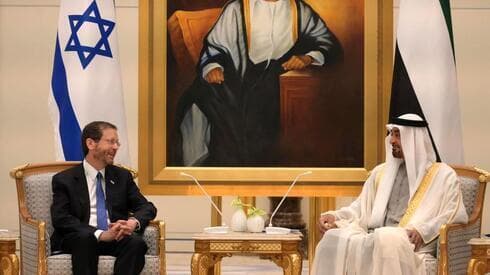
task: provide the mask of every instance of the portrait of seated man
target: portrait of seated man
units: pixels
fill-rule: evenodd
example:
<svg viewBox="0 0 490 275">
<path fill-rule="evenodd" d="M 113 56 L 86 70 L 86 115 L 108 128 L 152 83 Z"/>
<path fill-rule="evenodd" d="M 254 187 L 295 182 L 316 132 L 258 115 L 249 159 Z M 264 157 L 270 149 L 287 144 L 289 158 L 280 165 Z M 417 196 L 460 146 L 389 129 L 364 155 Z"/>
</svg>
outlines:
<svg viewBox="0 0 490 275">
<path fill-rule="evenodd" d="M 319 222 L 319 229 L 324 234 L 317 246 L 311 273 L 316 275 L 333 274 L 365 274 L 382 275 L 405 274 L 410 275 L 425 274 L 424 257 L 431 254 L 435 256 L 437 239 L 441 225 L 449 223 L 466 223 L 468 219 L 462 199 L 462 195 L 455 171 L 444 163 L 436 162 L 436 155 L 427 128 L 427 123 L 416 114 L 405 114 L 391 120 L 387 127 L 389 134 L 386 138 L 386 162 L 375 167 L 364 185 L 359 197 L 351 204 L 338 210 L 322 213 Z"/>
<path fill-rule="evenodd" d="M 304 1 L 276 0 L 233 0 L 226 3 L 217 20 L 204 39 L 203 46 L 198 64 L 196 79 L 181 97 L 178 103 L 175 123 L 179 138 L 176 147 L 178 161 L 174 164 L 189 166 L 227 166 L 266 165 L 275 163 L 280 129 L 279 75 L 290 70 L 300 70 L 310 66 L 322 66 L 332 62 L 339 53 L 340 44 L 320 16 Z"/>
</svg>

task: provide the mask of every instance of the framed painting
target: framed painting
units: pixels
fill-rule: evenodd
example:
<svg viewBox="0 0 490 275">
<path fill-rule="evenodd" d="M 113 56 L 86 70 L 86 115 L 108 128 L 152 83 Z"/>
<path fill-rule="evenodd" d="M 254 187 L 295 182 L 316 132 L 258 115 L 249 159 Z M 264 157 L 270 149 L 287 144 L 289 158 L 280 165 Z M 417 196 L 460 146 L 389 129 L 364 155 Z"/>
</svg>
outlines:
<svg viewBox="0 0 490 275">
<path fill-rule="evenodd" d="M 252 32 L 269 23 L 254 20 L 266 20 L 255 7 L 255 0 L 158 1 L 144 0 L 139 3 L 139 160 L 140 186 L 146 194 L 175 195 L 188 195 L 201 194 L 199 188 L 180 172 L 195 175 L 211 195 L 270 196 L 283 195 L 296 175 L 305 171 L 313 171 L 310 175 L 304 176 L 290 194 L 296 196 L 356 196 L 369 172 L 383 157 L 386 116 L 390 93 L 393 45 L 392 2 L 379 0 L 322 1 L 318 0 L 279 0 L 288 12 L 287 22 L 294 22 L 283 33 L 292 33 L 281 46 L 291 37 L 291 50 L 285 49 L 273 58 L 260 59 L 260 36 Z M 221 52 L 229 52 L 231 68 L 247 68 L 238 74 L 239 85 L 226 84 L 232 77 L 224 66 L 224 83 L 212 83 L 208 77 L 209 70 L 198 65 L 205 63 L 205 55 L 213 51 L 209 38 L 204 40 L 213 33 L 230 32 L 224 36 L 235 44 Z M 301 41 L 309 35 L 308 28 L 327 29 L 338 51 L 317 51 L 324 57 L 319 61 Z M 312 65 L 300 70 L 286 67 L 293 57 L 309 56 Z M 225 21 L 225 11 L 234 7 L 242 16 L 235 27 Z M 243 65 L 236 65 L 232 52 L 244 53 Z M 218 95 L 217 99 L 199 101 L 204 96 L 214 92 Z M 221 95 L 241 94 L 229 101 Z M 191 131 L 186 131 L 185 121 L 190 121 Z M 240 102 L 233 109 L 228 107 L 230 103 Z M 308 26 L 315 21 L 320 27 Z M 268 79 L 262 85 L 257 79 Z M 216 107 L 216 101 L 225 106 Z M 214 30 L 220 27 L 231 30 Z"/>
</svg>

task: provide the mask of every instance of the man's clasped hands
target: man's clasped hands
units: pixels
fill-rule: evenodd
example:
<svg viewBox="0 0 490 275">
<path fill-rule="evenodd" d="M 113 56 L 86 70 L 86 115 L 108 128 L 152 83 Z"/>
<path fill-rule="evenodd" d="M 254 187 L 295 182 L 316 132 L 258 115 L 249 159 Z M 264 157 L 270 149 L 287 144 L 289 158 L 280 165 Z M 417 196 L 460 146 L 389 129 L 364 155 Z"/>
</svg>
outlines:
<svg viewBox="0 0 490 275">
<path fill-rule="evenodd" d="M 110 223 L 109 226 L 108 230 L 102 232 L 99 238 L 100 241 L 111 241 L 115 240 L 118 241 L 122 239 L 127 236 L 132 235 L 132 234 L 136 229 L 138 225 L 137 219 L 131 218 L 127 220 L 119 220 L 113 223 Z"/>
</svg>

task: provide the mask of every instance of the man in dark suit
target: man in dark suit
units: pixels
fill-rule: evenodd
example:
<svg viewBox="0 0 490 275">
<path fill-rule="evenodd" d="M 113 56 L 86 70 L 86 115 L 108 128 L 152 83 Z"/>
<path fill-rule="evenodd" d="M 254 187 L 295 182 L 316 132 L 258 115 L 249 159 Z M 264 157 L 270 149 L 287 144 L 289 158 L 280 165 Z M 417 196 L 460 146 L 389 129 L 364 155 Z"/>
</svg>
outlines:
<svg viewBox="0 0 490 275">
<path fill-rule="evenodd" d="M 146 200 L 137 187 L 129 171 L 113 165 L 115 155 L 120 146 L 116 127 L 108 122 L 97 121 L 87 124 L 82 133 L 82 145 L 85 156 L 83 163 L 77 166 L 54 175 L 52 182 L 53 202 L 51 209 L 52 222 L 55 230 L 51 238 L 52 251 L 59 251 L 72 254 L 72 269 L 74 274 L 97 275 L 98 255 L 111 255 L 116 257 L 114 269 L 114 274 L 139 274 L 143 268 L 145 263 L 144 256 L 148 248 L 140 235 L 148 224 L 156 215 L 156 209 L 152 203 Z"/>
</svg>

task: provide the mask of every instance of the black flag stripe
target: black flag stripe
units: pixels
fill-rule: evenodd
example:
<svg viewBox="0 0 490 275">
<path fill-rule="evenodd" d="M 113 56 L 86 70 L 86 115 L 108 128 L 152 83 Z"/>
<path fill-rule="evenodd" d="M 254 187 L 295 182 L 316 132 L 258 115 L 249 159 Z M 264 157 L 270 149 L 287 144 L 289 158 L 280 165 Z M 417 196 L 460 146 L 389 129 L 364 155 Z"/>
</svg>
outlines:
<svg viewBox="0 0 490 275">
<path fill-rule="evenodd" d="M 427 122 L 411 82 L 397 44 L 395 50 L 395 56 L 393 76 L 391 100 L 390 100 L 389 123 L 393 123 L 393 121 L 401 115 L 409 113 L 417 114 Z M 441 160 L 430 129 L 430 125 L 428 125 L 428 131 L 436 155 L 436 159 L 439 163 Z"/>
<path fill-rule="evenodd" d="M 391 123 L 393 118 L 397 118 L 401 115 L 409 113 L 417 114 L 418 115 L 425 120 L 426 120 L 419 102 L 416 95 L 408 74 L 397 44 L 396 46 L 395 53 L 394 69 L 393 74 L 392 91 L 390 103 L 389 122 Z"/>
</svg>

